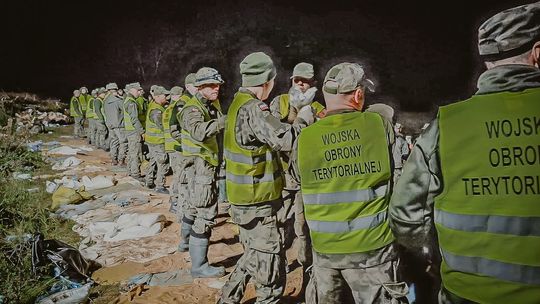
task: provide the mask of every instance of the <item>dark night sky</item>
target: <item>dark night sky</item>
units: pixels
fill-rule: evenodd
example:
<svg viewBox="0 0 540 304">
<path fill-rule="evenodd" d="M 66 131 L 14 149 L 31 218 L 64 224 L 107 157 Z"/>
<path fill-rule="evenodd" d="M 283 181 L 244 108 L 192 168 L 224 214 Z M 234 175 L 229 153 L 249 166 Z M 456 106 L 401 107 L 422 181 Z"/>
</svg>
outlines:
<svg viewBox="0 0 540 304">
<path fill-rule="evenodd" d="M 378 91 L 371 99 L 390 103 L 402 110 L 429 111 L 436 105 L 467 97 L 474 92 L 476 78 L 483 69 L 476 54 L 476 29 L 480 23 L 496 11 L 528 2 L 491 0 L 432 2 L 423 5 L 412 1 L 327 1 L 326 5 L 307 1 L 272 1 L 264 2 L 237 0 L 228 1 L 38 1 L 3 1 L 0 42 L 0 89 L 30 92 L 67 99 L 73 89 L 85 85 L 93 88 L 114 81 L 123 86 L 126 82 L 140 81 L 146 89 L 155 82 L 168 87 L 183 83 L 184 75 L 205 65 L 214 66 L 222 73 L 227 83 L 224 88 L 222 98 L 227 104 L 240 82 L 238 66 L 241 59 L 251 51 L 263 50 L 272 56 L 278 68 L 278 85 L 273 93 L 278 94 L 287 90 L 290 73 L 297 62 L 306 61 L 315 64 L 318 79 L 322 80 L 326 71 L 331 65 L 344 61 L 355 61 L 364 64 L 378 86 Z M 157 70 L 155 58 L 162 54 Z"/>
</svg>

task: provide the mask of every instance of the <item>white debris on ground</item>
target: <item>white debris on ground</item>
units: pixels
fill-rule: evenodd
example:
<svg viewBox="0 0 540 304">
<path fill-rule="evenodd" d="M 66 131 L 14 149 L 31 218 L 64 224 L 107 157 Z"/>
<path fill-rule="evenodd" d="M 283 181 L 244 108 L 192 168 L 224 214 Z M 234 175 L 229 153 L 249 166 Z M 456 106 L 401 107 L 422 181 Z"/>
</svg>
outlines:
<svg viewBox="0 0 540 304">
<path fill-rule="evenodd" d="M 83 161 L 76 157 L 72 156 L 62 160 L 61 160 L 53 165 L 52 168 L 54 170 L 60 171 L 61 170 L 66 170 L 70 168 L 75 167 L 82 163 Z"/>
<path fill-rule="evenodd" d="M 84 150 L 82 150 L 78 148 L 74 148 L 67 146 L 62 146 L 60 147 L 54 148 L 52 149 L 47 151 L 47 154 L 50 155 L 75 155 L 83 151 Z"/>
</svg>

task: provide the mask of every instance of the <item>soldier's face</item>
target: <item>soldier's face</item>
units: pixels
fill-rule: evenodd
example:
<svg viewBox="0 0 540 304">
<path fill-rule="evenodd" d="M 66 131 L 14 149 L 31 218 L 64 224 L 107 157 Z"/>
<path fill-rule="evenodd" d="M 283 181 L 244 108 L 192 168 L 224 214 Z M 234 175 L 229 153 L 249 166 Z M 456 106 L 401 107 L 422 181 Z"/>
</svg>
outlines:
<svg viewBox="0 0 540 304">
<path fill-rule="evenodd" d="M 82 88 L 81 91 L 82 94 L 87 94 L 88 92 L 86 88 Z"/>
<path fill-rule="evenodd" d="M 305 93 L 311 86 L 312 82 L 311 80 L 300 77 L 294 77 L 292 80 L 292 85 L 299 89 L 302 93 Z"/>
<path fill-rule="evenodd" d="M 218 97 L 220 86 L 219 84 L 207 84 L 198 88 L 198 90 L 204 98 L 210 101 L 215 101 Z"/>
<path fill-rule="evenodd" d="M 74 94 L 75 97 L 79 97 L 81 93 L 79 92 L 81 91 L 75 91 Z"/>
<path fill-rule="evenodd" d="M 130 88 L 129 92 L 132 96 L 136 98 L 140 96 L 139 90 L 135 88 L 131 89 Z"/>
<path fill-rule="evenodd" d="M 167 101 L 166 96 L 165 94 L 161 94 L 159 95 L 154 95 L 154 101 L 159 104 L 162 105 L 166 104 Z"/>
</svg>

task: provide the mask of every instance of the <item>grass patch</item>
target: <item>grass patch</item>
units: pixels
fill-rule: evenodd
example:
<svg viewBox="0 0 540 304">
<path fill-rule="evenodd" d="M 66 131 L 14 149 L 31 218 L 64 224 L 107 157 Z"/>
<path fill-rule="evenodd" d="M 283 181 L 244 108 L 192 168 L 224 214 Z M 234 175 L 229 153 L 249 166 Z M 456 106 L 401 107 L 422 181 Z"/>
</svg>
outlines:
<svg viewBox="0 0 540 304">
<path fill-rule="evenodd" d="M 42 233 L 46 239 L 57 239 L 77 247 L 80 240 L 79 236 L 71 230 L 75 222 L 50 217 L 51 195 L 45 191 L 45 180 L 16 180 L 12 178 L 13 172 L 29 172 L 34 173 L 41 170 L 46 170 L 49 166 L 43 159 L 41 153 L 29 152 L 24 144 L 30 137 L 26 134 L 15 134 L 4 128 L 0 142 L 0 279 L 0 293 L 6 303 L 33 303 L 36 297 L 48 290 L 55 281 L 46 276 L 40 277 L 32 274 L 31 245 L 27 238 L 36 233 Z M 38 191 L 27 191 L 36 187 Z"/>
</svg>

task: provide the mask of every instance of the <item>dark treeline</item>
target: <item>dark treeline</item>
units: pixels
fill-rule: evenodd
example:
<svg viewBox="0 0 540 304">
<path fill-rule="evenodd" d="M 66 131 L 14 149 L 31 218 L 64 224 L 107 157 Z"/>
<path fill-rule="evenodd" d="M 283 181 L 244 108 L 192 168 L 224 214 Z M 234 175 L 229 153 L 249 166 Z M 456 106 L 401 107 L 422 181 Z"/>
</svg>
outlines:
<svg viewBox="0 0 540 304">
<path fill-rule="evenodd" d="M 399 110 L 416 111 L 434 111 L 434 105 L 447 103 L 470 95 L 475 89 L 474 79 L 483 70 L 476 56 L 475 38 L 477 27 L 485 17 L 494 12 L 525 1 L 499 1 L 437 2 L 427 5 L 406 1 L 331 1 L 324 5 L 317 2 L 299 1 L 148 1 L 10 1 L 3 13 L 0 57 L 2 70 L 0 88 L 6 90 L 21 90 L 68 99 L 73 89 L 85 85 L 91 88 L 113 81 L 123 86 L 127 82 L 140 81 L 147 90 L 152 83 L 167 86 L 182 84 L 186 74 L 203 66 L 212 66 L 219 70 L 226 81 L 221 99 L 228 104 L 241 81 L 237 65 L 248 52 L 262 50 L 271 55 L 279 69 L 275 94 L 287 91 L 289 84 L 289 77 L 295 64 L 301 61 L 313 63 L 320 82 L 330 65 L 344 61 L 361 62 L 379 87 L 371 100 L 389 103 Z"/>
</svg>

